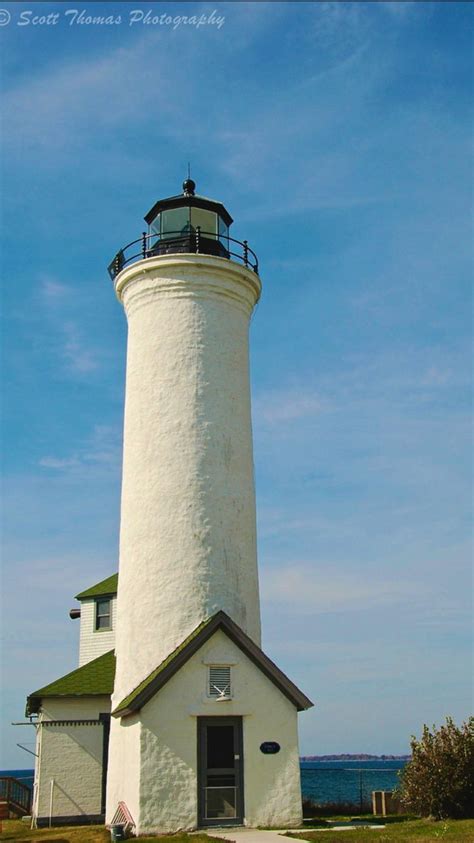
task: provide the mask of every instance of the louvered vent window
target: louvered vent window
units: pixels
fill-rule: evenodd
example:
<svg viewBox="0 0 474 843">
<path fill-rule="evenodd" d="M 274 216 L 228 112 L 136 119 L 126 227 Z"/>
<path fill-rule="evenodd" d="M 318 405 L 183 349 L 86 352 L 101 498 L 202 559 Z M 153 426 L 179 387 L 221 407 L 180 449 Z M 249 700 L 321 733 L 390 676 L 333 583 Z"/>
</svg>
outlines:
<svg viewBox="0 0 474 843">
<path fill-rule="evenodd" d="M 209 666 L 209 676 L 208 695 L 213 698 L 218 699 L 223 699 L 231 697 L 231 670 L 230 666 Z"/>
</svg>

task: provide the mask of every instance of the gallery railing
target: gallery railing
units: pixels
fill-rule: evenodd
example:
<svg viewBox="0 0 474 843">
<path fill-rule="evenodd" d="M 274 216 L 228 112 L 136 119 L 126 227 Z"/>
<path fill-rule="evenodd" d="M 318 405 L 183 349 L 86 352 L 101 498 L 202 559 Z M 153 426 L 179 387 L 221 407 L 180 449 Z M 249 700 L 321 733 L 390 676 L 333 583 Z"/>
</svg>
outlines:
<svg viewBox="0 0 474 843">
<path fill-rule="evenodd" d="M 142 236 L 128 244 L 118 251 L 108 268 L 112 281 L 125 266 L 136 261 L 159 255 L 180 253 L 209 254 L 239 261 L 246 267 L 258 274 L 258 259 L 246 240 L 240 241 L 226 235 L 203 231 L 198 226 L 188 232 L 172 231 L 161 234 L 143 232 Z"/>
</svg>

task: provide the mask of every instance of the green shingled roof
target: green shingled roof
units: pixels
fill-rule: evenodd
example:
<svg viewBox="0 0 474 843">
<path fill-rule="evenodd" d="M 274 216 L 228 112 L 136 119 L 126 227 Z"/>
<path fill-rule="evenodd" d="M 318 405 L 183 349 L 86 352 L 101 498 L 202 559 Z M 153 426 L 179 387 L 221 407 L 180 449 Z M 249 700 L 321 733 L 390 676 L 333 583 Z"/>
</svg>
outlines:
<svg viewBox="0 0 474 843">
<path fill-rule="evenodd" d="M 58 679 L 29 695 L 27 699 L 26 716 L 39 711 L 42 699 L 46 697 L 65 697 L 111 695 L 113 691 L 115 672 L 115 658 L 114 651 L 112 650 Z"/>
<path fill-rule="evenodd" d="M 90 598 L 107 595 L 114 595 L 117 593 L 118 579 L 118 575 L 117 573 L 76 595 L 76 599 L 80 600 Z"/>
</svg>

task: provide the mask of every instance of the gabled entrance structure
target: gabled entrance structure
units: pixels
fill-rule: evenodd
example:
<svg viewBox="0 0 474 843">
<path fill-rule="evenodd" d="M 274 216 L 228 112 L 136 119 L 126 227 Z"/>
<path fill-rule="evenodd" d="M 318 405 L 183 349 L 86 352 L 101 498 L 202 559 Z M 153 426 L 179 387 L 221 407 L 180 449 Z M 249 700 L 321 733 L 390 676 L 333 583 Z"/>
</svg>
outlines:
<svg viewBox="0 0 474 843">
<path fill-rule="evenodd" d="M 200 826 L 247 825 L 297 825 L 301 820 L 301 800 L 297 735 L 297 712 L 309 707 L 311 702 L 224 612 L 220 611 L 197 627 L 185 641 L 112 711 L 112 716 L 120 725 L 128 746 L 128 758 L 134 758 L 138 767 L 133 776 L 124 777 L 111 797 L 112 781 L 109 786 L 109 797 L 113 802 L 124 801 L 133 817 L 140 817 L 140 833 Z"/>
</svg>

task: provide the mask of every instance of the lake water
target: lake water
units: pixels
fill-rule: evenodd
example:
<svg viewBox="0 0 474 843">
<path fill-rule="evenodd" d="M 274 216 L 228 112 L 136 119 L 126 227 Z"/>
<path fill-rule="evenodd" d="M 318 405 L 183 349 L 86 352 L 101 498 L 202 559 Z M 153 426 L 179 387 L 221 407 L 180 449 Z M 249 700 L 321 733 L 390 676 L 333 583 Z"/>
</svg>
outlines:
<svg viewBox="0 0 474 843">
<path fill-rule="evenodd" d="M 334 802 L 350 803 L 359 806 L 361 798 L 365 802 L 371 802 L 371 794 L 373 790 L 392 790 L 398 783 L 398 773 L 405 765 L 406 761 L 396 760 L 375 760 L 363 761 L 313 761 L 301 762 L 301 780 L 303 797 L 308 798 L 319 804 Z"/>
<path fill-rule="evenodd" d="M 301 762 L 301 780 L 303 797 L 308 798 L 320 804 L 331 802 L 342 802 L 359 805 L 361 790 L 363 801 L 370 801 L 372 790 L 392 790 L 398 782 L 398 771 L 402 769 L 406 762 L 393 760 L 369 761 L 315 761 Z M 0 776 L 11 776 L 18 779 L 28 786 L 32 788 L 34 771 L 30 769 L 0 771 Z"/>
<path fill-rule="evenodd" d="M 27 786 L 31 789 L 33 788 L 34 774 L 34 769 L 23 769 L 21 770 L 0 770 L 0 776 L 5 776 L 12 777 L 18 780 L 23 784 Z"/>
</svg>

